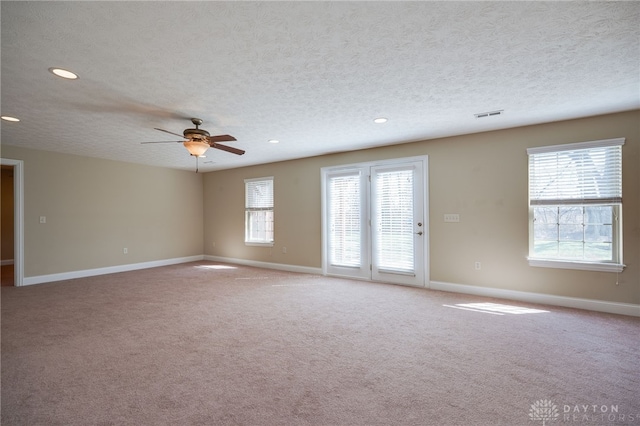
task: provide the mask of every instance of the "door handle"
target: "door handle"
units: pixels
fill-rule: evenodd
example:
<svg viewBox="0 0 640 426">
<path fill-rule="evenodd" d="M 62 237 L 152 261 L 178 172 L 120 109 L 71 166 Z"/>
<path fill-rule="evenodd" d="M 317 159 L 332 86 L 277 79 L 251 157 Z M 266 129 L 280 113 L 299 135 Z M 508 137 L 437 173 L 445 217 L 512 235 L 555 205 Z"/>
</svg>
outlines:
<svg viewBox="0 0 640 426">
<path fill-rule="evenodd" d="M 422 234 L 423 236 L 423 232 L 422 231 L 418 231 L 420 232 L 414 233 L 421 236 Z"/>
</svg>

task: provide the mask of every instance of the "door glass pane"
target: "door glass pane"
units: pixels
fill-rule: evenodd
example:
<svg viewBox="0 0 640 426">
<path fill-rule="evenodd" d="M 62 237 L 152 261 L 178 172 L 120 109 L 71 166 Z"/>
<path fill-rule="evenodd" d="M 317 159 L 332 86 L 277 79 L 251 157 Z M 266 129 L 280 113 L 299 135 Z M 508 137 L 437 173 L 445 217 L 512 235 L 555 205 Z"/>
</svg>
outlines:
<svg viewBox="0 0 640 426">
<path fill-rule="evenodd" d="M 360 174 L 329 177 L 329 221 L 329 261 L 331 265 L 360 267 L 361 263 L 361 215 Z"/>
<path fill-rule="evenodd" d="M 377 229 L 377 241 L 376 248 L 377 268 L 381 270 L 404 272 L 410 273 L 414 271 L 414 239 L 413 182 L 414 170 L 403 170 L 378 172 L 375 179 L 376 203 L 375 209 Z"/>
</svg>

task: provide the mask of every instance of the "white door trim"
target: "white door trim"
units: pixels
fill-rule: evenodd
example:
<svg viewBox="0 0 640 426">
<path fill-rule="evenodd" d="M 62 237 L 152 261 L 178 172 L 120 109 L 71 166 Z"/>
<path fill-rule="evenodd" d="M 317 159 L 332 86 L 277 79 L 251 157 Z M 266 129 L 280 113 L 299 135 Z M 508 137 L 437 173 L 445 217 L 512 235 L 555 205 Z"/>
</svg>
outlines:
<svg viewBox="0 0 640 426">
<path fill-rule="evenodd" d="M 24 221 L 23 217 L 24 207 L 24 180 L 23 161 L 3 158 L 0 158 L 1 165 L 6 165 L 13 166 L 14 194 L 14 286 L 22 286 L 24 279 Z"/>
</svg>

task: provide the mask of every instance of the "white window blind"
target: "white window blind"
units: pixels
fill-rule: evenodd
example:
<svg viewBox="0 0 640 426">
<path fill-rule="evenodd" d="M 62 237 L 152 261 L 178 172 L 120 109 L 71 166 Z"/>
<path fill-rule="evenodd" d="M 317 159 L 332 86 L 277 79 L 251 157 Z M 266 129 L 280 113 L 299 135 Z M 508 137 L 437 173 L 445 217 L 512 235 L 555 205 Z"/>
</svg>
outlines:
<svg viewBox="0 0 640 426">
<path fill-rule="evenodd" d="M 590 204 L 613 204 L 622 202 L 622 176 L 621 172 L 622 160 L 621 146 L 624 142 L 623 138 L 600 141 L 529 149 L 529 197 L 531 205 Z"/>
<path fill-rule="evenodd" d="M 361 206 L 361 180 L 360 173 L 331 176 L 329 180 L 329 229 L 330 235 L 329 260 L 331 265 L 357 267 L 361 266 L 361 231 L 362 227 Z"/>
<path fill-rule="evenodd" d="M 376 249 L 380 270 L 410 273 L 414 271 L 413 191 L 413 169 L 409 170 L 398 170 L 386 171 L 377 173 L 375 181 L 376 189 L 376 222 L 378 229 L 379 240 Z"/>
<path fill-rule="evenodd" d="M 273 177 L 268 178 L 252 179 L 245 180 L 245 242 L 262 244 L 265 243 L 273 243 L 274 237 L 274 216 Z"/>
<path fill-rule="evenodd" d="M 245 181 L 246 185 L 246 208 L 257 209 L 273 209 L 273 178 L 268 178 L 263 180 L 249 180 Z"/>
</svg>

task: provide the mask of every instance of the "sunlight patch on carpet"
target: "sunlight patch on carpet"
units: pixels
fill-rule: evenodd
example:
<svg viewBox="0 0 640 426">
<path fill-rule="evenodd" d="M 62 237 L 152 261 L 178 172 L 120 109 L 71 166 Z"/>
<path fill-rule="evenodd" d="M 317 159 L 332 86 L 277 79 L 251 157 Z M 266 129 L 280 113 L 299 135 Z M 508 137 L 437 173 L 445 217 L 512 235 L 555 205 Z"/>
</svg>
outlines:
<svg viewBox="0 0 640 426">
<path fill-rule="evenodd" d="M 271 286 L 274 287 L 294 287 L 309 286 L 328 285 L 324 283 L 308 283 L 306 284 L 275 284 Z"/>
<path fill-rule="evenodd" d="M 199 265 L 194 267 L 201 269 L 217 269 L 215 270 L 224 269 L 237 269 L 237 267 L 226 265 Z"/>
<path fill-rule="evenodd" d="M 548 313 L 549 311 L 524 307 L 510 305 L 491 303 L 467 303 L 468 304 L 445 305 L 442 306 L 453 308 L 472 311 L 492 314 L 497 315 L 514 314 L 518 315 L 523 314 Z"/>
</svg>

